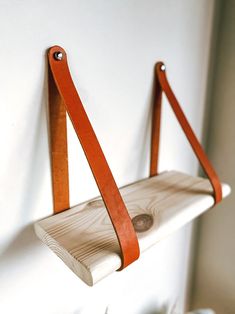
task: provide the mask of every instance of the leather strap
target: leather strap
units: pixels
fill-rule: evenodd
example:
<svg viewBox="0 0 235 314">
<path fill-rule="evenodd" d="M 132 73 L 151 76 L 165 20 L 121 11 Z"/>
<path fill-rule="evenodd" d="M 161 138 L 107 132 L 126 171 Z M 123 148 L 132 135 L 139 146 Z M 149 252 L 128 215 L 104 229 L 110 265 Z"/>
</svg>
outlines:
<svg viewBox="0 0 235 314">
<path fill-rule="evenodd" d="M 69 190 L 68 179 L 67 146 L 66 123 L 65 109 L 69 116 L 87 159 L 105 205 L 117 236 L 121 250 L 122 260 L 121 270 L 139 258 L 139 247 L 137 237 L 129 215 L 119 191 L 109 167 L 99 143 L 72 80 L 68 66 L 66 53 L 62 47 L 55 46 L 50 48 L 48 54 L 50 70 L 52 75 L 49 78 L 49 95 L 51 120 L 52 124 L 51 129 L 52 166 L 53 178 L 54 214 L 69 208 Z M 65 110 L 61 107 L 63 102 Z"/>
<path fill-rule="evenodd" d="M 217 175 L 198 140 L 180 106 L 169 84 L 166 75 L 165 66 L 162 62 L 156 63 L 156 93 L 155 102 L 153 110 L 152 137 L 151 144 L 151 153 L 150 172 L 150 176 L 157 175 L 159 149 L 160 127 L 161 103 L 162 90 L 165 94 L 174 112 L 176 117 L 182 128 L 189 142 L 201 165 L 204 171 L 208 177 L 212 185 L 214 191 L 215 205 L 222 200 L 222 190 L 220 181 Z"/>
<path fill-rule="evenodd" d="M 154 103 L 152 115 L 152 126 L 151 147 L 151 154 L 150 159 L 151 157 L 150 164 L 150 177 L 154 176 L 158 174 L 158 166 L 159 152 L 160 132 L 161 113 L 162 93 L 162 89 L 159 82 L 158 78 L 156 76 L 154 77 L 155 83 L 154 81 L 155 88 Z"/>
<path fill-rule="evenodd" d="M 57 88 L 54 81 L 51 71 L 49 66 L 48 76 L 49 98 L 49 107 L 50 129 L 51 160 L 52 178 L 53 194 L 53 198 L 54 212 L 55 214 L 65 210 L 70 207 L 69 200 L 69 182 L 68 163 L 67 140 L 66 110 Z"/>
</svg>

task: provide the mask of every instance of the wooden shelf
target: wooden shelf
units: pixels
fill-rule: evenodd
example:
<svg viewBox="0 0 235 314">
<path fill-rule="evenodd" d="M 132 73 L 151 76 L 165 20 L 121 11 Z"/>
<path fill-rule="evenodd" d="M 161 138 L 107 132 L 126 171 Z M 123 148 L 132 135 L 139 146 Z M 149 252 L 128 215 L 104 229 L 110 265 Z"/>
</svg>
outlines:
<svg viewBox="0 0 235 314">
<path fill-rule="evenodd" d="M 99 197 L 93 200 L 76 206 L 66 211 L 44 219 L 35 223 L 35 231 L 38 237 L 54 252 L 59 256 L 70 269 L 86 283 L 91 286 L 109 274 L 120 268 L 121 264 L 121 259 L 119 253 L 119 247 L 117 239 L 103 202 Z M 153 218 L 153 226 L 146 232 L 137 233 L 141 253 L 159 241 L 213 206 L 214 202 L 210 182 L 206 179 L 197 177 L 193 177 L 176 171 L 170 171 L 151 178 L 145 179 L 119 189 L 132 219 L 139 214 L 150 214 Z M 224 198 L 230 193 L 230 187 L 223 183 L 222 188 Z"/>
</svg>

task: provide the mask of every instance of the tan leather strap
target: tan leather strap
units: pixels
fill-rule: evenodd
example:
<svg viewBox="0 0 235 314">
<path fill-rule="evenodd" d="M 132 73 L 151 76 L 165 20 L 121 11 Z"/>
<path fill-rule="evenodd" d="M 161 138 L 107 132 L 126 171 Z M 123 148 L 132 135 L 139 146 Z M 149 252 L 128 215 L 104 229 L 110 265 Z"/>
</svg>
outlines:
<svg viewBox="0 0 235 314">
<path fill-rule="evenodd" d="M 69 200 L 69 181 L 68 164 L 67 141 L 66 111 L 64 105 L 54 81 L 51 71 L 49 66 L 48 80 L 49 94 L 49 107 L 50 129 L 51 162 L 52 174 L 53 198 L 54 212 L 55 214 L 65 210 L 70 207 Z"/>
<path fill-rule="evenodd" d="M 161 101 L 162 91 L 165 92 L 167 98 L 186 136 L 204 171 L 208 177 L 212 185 L 214 191 L 215 205 L 222 200 L 222 190 L 220 181 L 216 173 L 206 155 L 203 149 L 195 135 L 180 106 L 169 84 L 166 75 L 165 66 L 162 62 L 158 62 L 156 66 L 156 93 L 155 102 L 153 110 L 152 137 L 151 144 L 151 153 L 150 172 L 150 176 L 157 175 L 159 147 L 160 125 L 161 105 Z"/>
<path fill-rule="evenodd" d="M 122 256 L 122 263 L 121 270 L 139 258 L 139 247 L 137 238 L 129 215 L 119 191 L 109 167 L 99 143 L 74 85 L 68 68 L 66 52 L 59 46 L 50 47 L 48 54 L 50 70 L 52 75 L 49 79 L 50 107 L 51 120 L 52 124 L 51 129 L 53 186 L 54 202 L 54 212 L 57 213 L 69 207 L 68 165 L 67 164 L 67 141 L 65 115 L 64 109 L 61 108 L 63 103 L 72 123 L 85 154 L 111 220 L 119 242 Z"/>
<path fill-rule="evenodd" d="M 150 173 L 150 177 L 158 174 L 158 166 L 159 152 L 160 132 L 161 109 L 162 105 L 161 106 L 162 98 L 162 89 L 158 79 L 156 75 L 154 78 L 155 82 L 154 82 L 155 87 L 154 92 L 155 92 L 154 99 L 154 103 L 152 115 L 152 129 L 151 144 L 151 148 Z"/>
</svg>

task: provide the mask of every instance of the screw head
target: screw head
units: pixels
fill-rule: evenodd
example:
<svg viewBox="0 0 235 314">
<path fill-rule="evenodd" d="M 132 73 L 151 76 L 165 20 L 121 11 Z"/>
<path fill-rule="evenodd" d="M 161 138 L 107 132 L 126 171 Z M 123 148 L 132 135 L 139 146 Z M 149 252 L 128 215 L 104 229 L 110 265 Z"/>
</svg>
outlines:
<svg viewBox="0 0 235 314">
<path fill-rule="evenodd" d="M 59 61 L 61 61 L 63 57 L 63 53 L 60 51 L 58 51 L 54 53 L 54 58 Z"/>
<path fill-rule="evenodd" d="M 160 71 L 165 71 L 166 69 L 166 67 L 163 63 L 160 68 L 162 70 Z"/>
</svg>

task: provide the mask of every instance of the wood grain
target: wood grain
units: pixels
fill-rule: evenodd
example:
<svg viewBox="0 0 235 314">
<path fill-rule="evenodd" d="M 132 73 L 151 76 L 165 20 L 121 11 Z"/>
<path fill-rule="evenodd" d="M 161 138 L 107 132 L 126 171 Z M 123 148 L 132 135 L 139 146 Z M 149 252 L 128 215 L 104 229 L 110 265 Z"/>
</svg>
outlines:
<svg viewBox="0 0 235 314">
<path fill-rule="evenodd" d="M 66 211 L 44 219 L 35 223 L 35 231 L 38 237 L 54 252 L 63 260 L 66 265 L 86 283 L 91 286 L 109 274 L 120 268 L 121 264 L 120 252 L 118 242 L 102 199 L 97 198 L 76 206 Z M 121 194 L 128 209 L 131 218 L 141 214 L 147 214 L 153 216 L 153 226 L 146 232 L 137 233 L 141 253 L 165 237 L 213 206 L 214 202 L 211 185 L 207 179 L 197 177 L 193 177 L 176 171 L 169 171 L 161 174 L 155 177 L 148 178 L 124 187 L 120 189 Z M 223 197 L 226 197 L 230 192 L 230 187 L 223 183 Z"/>
</svg>

